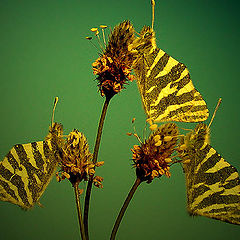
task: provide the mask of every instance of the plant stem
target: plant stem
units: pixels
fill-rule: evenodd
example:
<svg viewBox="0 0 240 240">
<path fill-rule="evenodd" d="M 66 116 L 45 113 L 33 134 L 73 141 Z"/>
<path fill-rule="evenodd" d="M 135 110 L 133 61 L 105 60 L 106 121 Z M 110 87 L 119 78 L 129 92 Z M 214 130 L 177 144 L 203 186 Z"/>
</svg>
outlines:
<svg viewBox="0 0 240 240">
<path fill-rule="evenodd" d="M 79 183 L 74 183 L 74 188 L 76 203 L 77 210 L 78 214 L 78 218 L 80 230 L 82 240 L 86 240 L 85 232 L 82 216 L 80 201 L 79 196 L 78 187 Z"/>
<path fill-rule="evenodd" d="M 122 219 L 129 204 L 134 194 L 138 187 L 141 183 L 142 181 L 138 178 L 137 178 L 134 183 L 131 189 L 128 194 L 127 198 L 126 198 L 124 203 L 120 211 L 116 220 L 113 228 L 112 231 L 111 235 L 110 240 L 114 240 L 115 238 L 119 227 Z"/>
<path fill-rule="evenodd" d="M 106 97 L 102 110 L 102 111 L 98 127 L 98 130 L 95 144 L 93 156 L 93 163 L 95 163 L 97 162 L 98 152 L 99 150 L 102 133 L 103 126 L 106 114 L 111 97 L 110 98 Z M 88 228 L 88 220 L 89 208 L 91 192 L 93 181 L 93 177 L 89 179 L 87 187 L 85 199 L 84 214 L 84 223 L 86 236 L 87 240 L 89 239 Z"/>
</svg>

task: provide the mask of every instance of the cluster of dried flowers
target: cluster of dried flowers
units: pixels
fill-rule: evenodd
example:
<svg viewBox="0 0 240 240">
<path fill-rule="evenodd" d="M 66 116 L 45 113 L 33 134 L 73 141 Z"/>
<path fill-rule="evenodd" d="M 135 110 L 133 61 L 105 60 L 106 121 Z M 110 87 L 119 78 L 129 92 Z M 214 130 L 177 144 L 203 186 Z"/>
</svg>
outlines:
<svg viewBox="0 0 240 240">
<path fill-rule="evenodd" d="M 58 182 L 67 178 L 72 184 L 81 182 L 82 181 L 88 181 L 90 176 L 94 178 L 93 179 L 94 185 L 102 189 L 102 184 L 103 178 L 98 176 L 93 177 L 95 175 L 95 167 L 102 166 L 104 162 L 98 162 L 94 164 L 92 161 L 92 155 L 89 150 L 89 146 L 86 138 L 83 133 L 79 132 L 79 131 L 75 129 L 71 132 L 70 132 L 62 148 L 62 156 L 60 164 L 61 170 L 56 173 Z"/>
<path fill-rule="evenodd" d="M 148 139 L 139 145 L 134 145 L 134 148 L 132 149 L 134 166 L 136 169 L 136 174 L 138 178 L 142 181 L 147 181 L 147 183 L 151 183 L 154 178 L 159 177 L 163 175 L 170 177 L 170 168 L 169 164 L 172 162 L 171 155 L 175 150 L 177 142 L 178 136 L 178 129 L 176 124 L 172 123 L 168 123 L 162 125 L 152 132 Z"/>
<path fill-rule="evenodd" d="M 133 81 L 134 77 L 131 73 L 133 57 L 133 54 L 128 50 L 128 46 L 133 42 L 134 38 L 134 31 L 133 27 L 129 21 L 124 21 L 114 28 L 109 38 L 106 48 L 101 55 L 92 65 L 94 74 L 97 75 L 98 85 L 100 92 L 102 96 L 112 97 L 123 89 L 123 85 L 129 81 Z M 94 31 L 97 36 L 99 32 L 96 27 L 91 31 Z"/>
</svg>

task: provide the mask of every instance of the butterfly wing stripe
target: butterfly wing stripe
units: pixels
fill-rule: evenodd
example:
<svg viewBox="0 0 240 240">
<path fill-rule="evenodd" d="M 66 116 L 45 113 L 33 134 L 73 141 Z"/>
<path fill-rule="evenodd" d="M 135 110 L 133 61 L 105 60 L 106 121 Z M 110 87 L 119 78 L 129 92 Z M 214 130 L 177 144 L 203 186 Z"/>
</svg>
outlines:
<svg viewBox="0 0 240 240">
<path fill-rule="evenodd" d="M 158 104 L 159 105 L 158 108 L 160 108 L 162 112 L 167 111 L 167 108 L 169 104 L 170 103 L 173 105 L 177 105 L 175 107 L 178 105 L 184 104 L 186 103 L 191 106 L 195 106 L 193 104 L 194 102 L 198 102 L 199 100 L 203 101 L 202 104 L 206 103 L 196 94 L 195 95 L 196 91 L 195 89 L 192 89 L 192 91 L 183 94 L 179 96 L 176 96 L 177 91 L 177 87 L 172 88 L 168 86 L 158 95 L 160 95 L 157 100 L 157 101 L 152 103 L 150 106 L 151 108 L 155 108 Z M 167 104 L 168 104 L 168 105 L 164 105 L 164 103 Z"/>
<path fill-rule="evenodd" d="M 163 99 L 165 97 L 167 97 L 177 91 L 177 86 L 173 87 L 170 85 L 172 85 L 170 81 L 168 84 L 168 85 L 161 90 L 156 100 L 154 101 L 153 102 L 150 106 L 150 107 L 154 107 L 154 106 L 158 105 L 162 98 Z M 151 91 L 149 90 L 147 91 L 146 92 L 146 93 L 150 93 Z M 154 88 L 150 88 L 153 90 L 154 90 Z"/>
<path fill-rule="evenodd" d="M 185 66 L 177 61 L 171 57 L 169 56 L 168 62 L 167 63 L 164 67 L 162 71 L 159 72 L 157 76 L 155 76 L 155 78 L 159 78 L 163 76 L 165 76 L 170 73 L 172 72 L 175 73 L 179 73 L 176 71 L 174 71 L 176 67 L 176 70 L 179 66 L 184 68 L 185 70 Z M 177 78 L 178 79 L 180 76 Z M 162 51 L 161 49 L 160 51 Z"/>
<path fill-rule="evenodd" d="M 137 76 L 137 81 L 143 104 L 148 117 L 153 119 L 155 122 L 168 121 L 183 121 L 193 122 L 206 120 L 208 116 L 208 112 L 206 104 L 199 92 L 194 87 L 189 75 L 189 72 L 184 64 L 181 63 L 171 57 L 162 50 L 157 48 L 150 54 L 140 56 L 134 70 Z M 196 107 L 200 107 L 199 111 L 196 111 Z M 195 111 L 191 110 L 195 107 Z"/>
<path fill-rule="evenodd" d="M 12 186 L 9 186 L 8 182 L 2 180 L 1 176 L 0 179 L 0 185 L 1 183 L 0 190 L 0 200 L 3 201 L 8 201 L 14 204 L 18 204 L 19 205 L 24 206 L 24 204 L 22 200 L 19 195 L 18 190 L 16 187 L 16 186 L 9 184 Z M 27 201 L 26 203 L 28 204 Z"/>
<path fill-rule="evenodd" d="M 213 218 L 227 222 L 234 224 L 240 224 L 240 212 L 239 208 L 236 208 L 236 204 L 228 204 L 227 206 L 224 204 L 214 204 L 216 205 L 212 205 L 204 209 L 207 211 L 197 210 L 193 213 L 194 212 L 190 212 L 190 214 L 195 215 L 201 215 L 207 217 Z"/>
<path fill-rule="evenodd" d="M 185 75 L 182 79 L 182 72 L 188 73 L 184 64 L 179 63 L 173 67 L 168 74 L 163 77 L 153 81 L 151 75 L 147 82 L 147 90 L 142 92 L 143 98 L 148 116 L 152 118 L 157 122 L 162 121 L 168 121 L 181 119 L 184 121 L 191 118 L 196 122 L 198 117 L 203 121 L 208 117 L 208 112 L 205 101 L 202 98 L 200 94 L 194 87 L 190 79 L 189 74 Z M 189 106 L 189 113 L 190 112 L 194 112 L 190 108 L 191 107 L 199 106 L 205 111 L 201 111 L 199 114 L 196 112 L 188 114 L 183 107 Z M 181 114 L 177 114 L 177 116 L 173 119 L 168 116 L 173 111 L 179 109 L 179 108 L 183 108 L 178 112 L 182 112 Z"/>
<path fill-rule="evenodd" d="M 196 172 L 198 172 L 202 165 L 207 161 L 208 161 L 208 159 L 214 155 L 215 153 L 216 155 L 216 150 L 214 148 L 210 148 L 208 152 L 207 153 L 206 157 L 202 160 L 201 159 L 196 167 L 195 173 Z M 205 146 L 208 147 L 208 145 Z"/>
<path fill-rule="evenodd" d="M 187 166 L 186 170 L 196 172 L 193 174 L 197 177 L 192 178 L 192 181 L 187 181 L 188 201 L 188 211 L 194 215 L 202 215 L 236 224 L 240 224 L 240 182 L 237 170 L 228 163 L 209 145 L 205 143 L 205 147 L 198 151 L 197 161 L 190 162 L 190 165 L 184 164 Z M 207 156 L 202 159 L 201 156 Z"/>
<path fill-rule="evenodd" d="M 157 74 L 158 76 L 159 72 L 162 72 L 165 67 L 168 63 L 170 57 L 168 54 L 164 53 L 163 57 L 160 49 L 156 49 L 152 54 L 145 55 L 141 58 L 143 58 L 143 64 L 144 62 L 143 69 L 139 68 L 137 72 L 136 72 L 139 77 L 140 75 L 144 73 L 143 79 L 149 79 L 146 81 L 152 80 L 152 82 L 153 84 L 155 80 L 156 82 L 156 79 L 167 78 L 168 75 L 157 78 Z M 160 54 L 161 56 L 160 58 L 157 62 L 157 59 L 156 59 L 159 55 Z"/>
<path fill-rule="evenodd" d="M 31 143 L 32 151 L 32 153 L 34 157 L 36 163 L 36 167 L 42 171 L 46 170 L 44 169 L 45 163 L 45 156 L 43 150 L 43 141 L 39 141 L 41 142 L 35 142 Z"/>
<path fill-rule="evenodd" d="M 207 206 L 210 209 L 214 208 L 211 206 L 214 205 L 221 205 L 218 207 L 227 207 L 232 204 L 234 207 L 237 203 L 239 206 L 239 202 L 240 198 L 239 195 L 222 195 L 221 193 L 225 192 L 224 191 L 223 189 L 222 191 L 214 192 L 206 194 L 208 196 L 204 196 L 202 200 L 197 202 L 197 200 L 192 203 L 191 206 L 193 212 L 197 210 L 202 210 L 200 211 L 204 212 Z"/>
<path fill-rule="evenodd" d="M 152 63 L 152 64 L 146 74 L 147 79 L 150 75 L 151 73 L 151 72 L 156 65 L 159 61 L 164 55 L 165 54 L 166 54 L 165 52 L 160 49 L 159 50 L 157 54 Z"/>
<path fill-rule="evenodd" d="M 157 114 L 157 110 L 151 110 L 150 112 L 150 116 L 153 117 L 155 122 L 167 121 L 169 118 L 169 121 L 175 121 L 178 117 L 180 121 L 184 121 L 184 119 L 189 118 L 189 120 L 193 119 L 192 123 L 193 122 L 199 118 L 202 122 L 203 121 L 206 119 L 206 112 L 208 112 L 206 109 L 205 104 L 206 103 L 202 100 L 198 101 L 195 101 L 195 103 L 196 107 L 192 107 L 192 103 L 190 102 L 186 102 L 182 104 L 171 105 L 167 107 L 165 111 L 156 118 L 154 118 Z M 199 111 L 193 111 L 193 108 L 197 110 Z M 189 110 L 185 112 L 185 109 L 187 109 Z"/>
<path fill-rule="evenodd" d="M 36 186 L 36 180 L 34 176 L 34 172 L 35 174 L 37 170 L 37 168 L 31 164 L 34 163 L 34 165 L 36 165 L 34 159 L 30 159 L 29 156 L 33 158 L 33 157 L 29 151 L 31 151 L 31 143 L 27 143 L 29 144 L 18 144 L 13 147 L 14 150 L 16 151 L 17 157 L 14 158 L 20 159 L 19 160 L 21 169 L 22 169 L 19 173 L 19 174 L 21 177 L 24 184 L 28 199 L 29 203 L 32 205 L 34 201 L 33 192 Z"/>
<path fill-rule="evenodd" d="M 7 166 L 11 169 L 12 172 L 4 170 L 5 174 L 1 174 L 3 178 L 5 188 L 5 192 L 8 192 L 8 196 L 4 200 L 9 201 L 19 205 L 24 208 L 29 208 L 33 206 L 33 204 L 37 202 L 49 183 L 56 169 L 57 163 L 54 154 L 52 150 L 53 149 L 51 141 L 48 141 L 43 141 L 26 144 L 15 145 L 11 150 L 7 156 L 14 165 L 10 165 L 8 162 L 3 164 Z M 6 174 L 10 175 L 12 177 L 7 177 Z M 16 197 L 15 198 L 13 192 L 14 192 Z"/>
<path fill-rule="evenodd" d="M 214 173 L 219 171 L 220 169 L 231 166 L 230 164 L 223 160 L 225 159 L 221 158 L 220 159 L 212 168 L 211 168 L 206 171 L 206 173 Z"/>
<path fill-rule="evenodd" d="M 3 189 L 1 189 L 1 192 L 5 193 L 6 198 L 9 198 L 9 199 L 6 200 L 14 203 L 19 202 L 16 204 L 23 206 L 23 205 L 30 206 L 28 199 L 27 191 L 26 191 L 24 182 L 23 182 L 21 177 L 18 174 L 12 173 L 1 164 L 0 167 L 0 173 L 1 187 L 2 185 Z M 7 158 L 3 158 L 5 159 L 1 162 L 7 161 Z M 4 199 L 0 199 L 3 200 L 4 202 Z M 9 196 L 10 196 L 11 196 L 10 199 Z"/>
<path fill-rule="evenodd" d="M 22 181 L 21 177 L 15 174 L 18 172 L 19 166 L 18 162 L 17 161 L 14 157 L 12 153 L 15 150 L 11 149 L 2 162 L 0 162 L 0 192 L 3 197 L 0 197 L 1 200 L 5 201 L 9 201 L 15 204 L 18 204 L 18 202 L 23 206 L 24 204 L 29 205 L 29 203 L 26 197 L 27 194 L 24 187 L 24 183 Z M 21 189 L 18 189 L 20 185 Z"/>
<path fill-rule="evenodd" d="M 222 158 L 210 145 L 206 145 L 208 146 L 202 150 L 208 150 L 208 154 L 204 156 L 206 156 L 203 160 L 203 162 L 193 167 L 196 168 L 195 173 L 198 177 L 195 181 L 195 184 L 203 182 L 207 185 L 212 185 L 220 181 L 221 185 L 232 175 L 232 173 L 236 172 L 236 169 L 231 166 L 230 164 L 225 161 L 221 161 L 222 165 L 223 166 L 219 167 L 219 162 Z M 204 151 L 200 151 L 198 155 L 204 154 Z M 210 169 L 214 169 L 215 167 L 216 171 L 211 170 L 210 172 L 206 172 Z"/>
<path fill-rule="evenodd" d="M 37 202 L 43 193 L 52 178 L 52 177 L 56 170 L 57 164 L 57 162 L 54 155 L 53 147 L 50 140 L 48 141 L 44 141 L 36 142 L 29 144 L 25 144 L 23 145 L 25 150 L 29 157 L 33 158 L 33 161 L 27 163 L 30 170 L 30 173 L 28 173 L 29 178 L 32 179 L 32 184 L 33 185 L 29 186 L 33 201 L 33 203 Z M 34 165 L 30 163 L 34 162 Z"/>
<path fill-rule="evenodd" d="M 237 170 L 233 172 L 226 180 L 226 181 L 231 182 L 233 180 L 237 179 L 239 176 L 237 172 Z"/>
<path fill-rule="evenodd" d="M 183 94 L 187 94 L 194 90 L 195 89 L 192 83 L 192 81 L 189 81 L 186 85 L 181 88 L 177 93 L 176 96 L 179 96 Z"/>
</svg>

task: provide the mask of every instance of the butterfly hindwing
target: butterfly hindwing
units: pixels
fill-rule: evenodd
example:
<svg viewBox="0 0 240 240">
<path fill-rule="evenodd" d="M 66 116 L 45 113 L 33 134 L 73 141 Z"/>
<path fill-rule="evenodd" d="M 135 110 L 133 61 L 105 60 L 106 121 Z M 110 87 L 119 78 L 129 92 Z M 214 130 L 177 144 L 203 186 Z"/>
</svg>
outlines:
<svg viewBox="0 0 240 240">
<path fill-rule="evenodd" d="M 147 117 L 150 118 L 156 122 L 170 121 L 191 122 L 197 122 L 206 120 L 208 117 L 208 110 L 206 104 L 201 95 L 194 87 L 190 77 L 189 72 L 185 65 L 179 62 L 157 47 L 155 41 L 155 32 L 149 27 L 144 27 L 139 36 L 130 46 L 129 49 L 135 53 L 135 58 L 133 68 L 136 75 L 139 90 Z"/>
<path fill-rule="evenodd" d="M 216 219 L 235 224 L 240 224 L 240 182 L 239 175 L 236 169 L 223 159 L 217 151 L 206 141 L 207 137 L 207 126 L 204 124 L 198 124 L 193 133 L 188 134 L 185 139 L 186 150 L 180 155 L 185 162 L 183 166 L 186 178 L 187 193 L 188 211 L 191 215 L 200 215 Z"/>
</svg>

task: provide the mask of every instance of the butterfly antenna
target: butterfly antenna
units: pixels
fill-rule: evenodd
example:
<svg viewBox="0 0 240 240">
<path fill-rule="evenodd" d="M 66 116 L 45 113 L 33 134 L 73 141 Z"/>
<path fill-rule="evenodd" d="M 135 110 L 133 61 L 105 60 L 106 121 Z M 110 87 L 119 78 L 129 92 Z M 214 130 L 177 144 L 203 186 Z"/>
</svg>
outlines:
<svg viewBox="0 0 240 240">
<path fill-rule="evenodd" d="M 105 25 L 100 25 L 100 27 L 102 30 L 102 34 L 105 47 L 106 47 L 106 41 L 105 36 L 104 29 L 108 27 Z"/>
<path fill-rule="evenodd" d="M 52 128 L 53 127 L 54 119 L 54 117 L 55 109 L 59 99 L 58 97 L 55 97 L 53 109 L 51 123 Z"/>
<path fill-rule="evenodd" d="M 155 0 L 151 0 L 152 10 L 152 30 L 154 26 L 155 10 Z"/>
<path fill-rule="evenodd" d="M 222 101 L 222 100 L 223 99 L 219 98 L 217 105 L 214 111 L 213 115 L 209 124 L 207 128 L 209 130 L 214 118 L 215 118 L 216 113 Z"/>
</svg>

